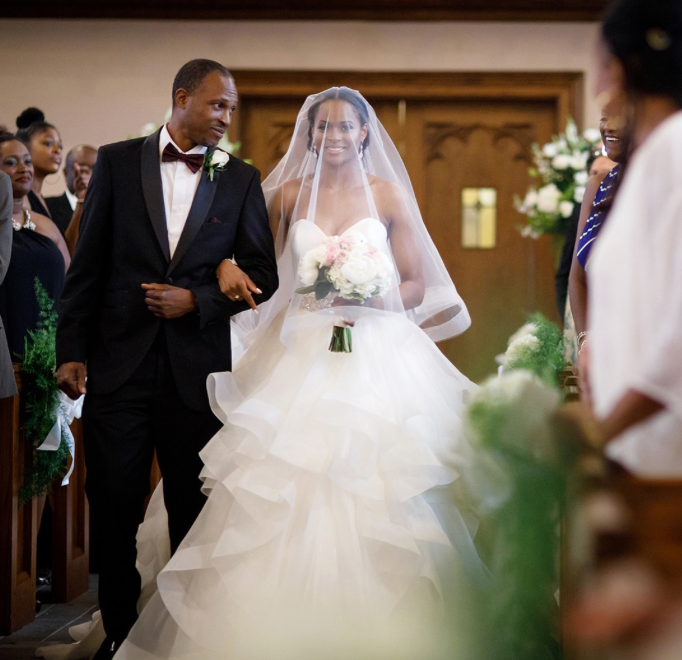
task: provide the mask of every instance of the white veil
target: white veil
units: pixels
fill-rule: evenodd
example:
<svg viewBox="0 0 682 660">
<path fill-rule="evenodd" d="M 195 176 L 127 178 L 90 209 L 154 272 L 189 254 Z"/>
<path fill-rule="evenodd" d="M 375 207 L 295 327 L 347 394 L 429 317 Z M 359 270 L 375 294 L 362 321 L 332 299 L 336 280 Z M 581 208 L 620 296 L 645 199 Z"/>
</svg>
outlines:
<svg viewBox="0 0 682 660">
<path fill-rule="evenodd" d="M 321 314 L 329 321 L 329 314 L 352 324 L 365 314 L 390 312 L 402 314 L 425 331 L 433 341 L 440 341 L 461 333 L 470 326 L 470 317 L 424 225 L 408 174 L 395 146 L 373 110 L 359 92 L 345 87 L 335 87 L 307 98 L 299 113 L 290 145 L 284 157 L 262 184 L 274 231 L 276 225 L 276 245 L 280 286 L 273 298 L 261 306 L 259 316 L 248 310 L 234 319 L 239 338 L 246 347 L 286 308 L 280 337 L 287 346 L 295 329 L 319 322 Z M 308 247 L 358 234 L 354 229 L 362 224 L 366 244 L 372 250 L 384 253 L 390 262 L 391 286 L 360 304 L 358 300 L 344 300 L 336 290 L 319 301 L 313 293 L 301 293 L 303 286 L 299 265 Z"/>
</svg>

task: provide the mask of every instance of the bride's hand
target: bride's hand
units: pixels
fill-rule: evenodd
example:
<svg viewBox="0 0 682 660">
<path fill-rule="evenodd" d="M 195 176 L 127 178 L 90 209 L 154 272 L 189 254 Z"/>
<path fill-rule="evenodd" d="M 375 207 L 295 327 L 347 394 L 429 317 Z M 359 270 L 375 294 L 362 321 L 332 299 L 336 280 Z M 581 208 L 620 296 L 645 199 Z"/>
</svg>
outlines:
<svg viewBox="0 0 682 660">
<path fill-rule="evenodd" d="M 262 292 L 242 270 L 230 260 L 224 260 L 219 265 L 216 271 L 221 292 L 233 301 L 245 300 L 249 304 L 251 308 L 257 312 L 257 306 L 252 297 L 252 293 L 261 294 Z"/>
</svg>

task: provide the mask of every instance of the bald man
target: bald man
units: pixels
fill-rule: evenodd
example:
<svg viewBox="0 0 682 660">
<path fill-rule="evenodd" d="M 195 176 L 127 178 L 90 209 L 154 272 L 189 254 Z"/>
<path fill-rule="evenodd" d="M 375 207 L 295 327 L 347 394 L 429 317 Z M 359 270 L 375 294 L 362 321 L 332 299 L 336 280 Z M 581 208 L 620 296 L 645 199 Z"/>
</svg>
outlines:
<svg viewBox="0 0 682 660">
<path fill-rule="evenodd" d="M 45 199 L 53 220 L 65 237 L 69 251 L 73 255 L 77 239 L 83 202 L 90 178 L 97 159 L 97 149 L 88 145 L 80 145 L 75 147 L 67 154 L 64 171 L 67 189 L 63 195 L 55 197 L 49 197 Z"/>
</svg>

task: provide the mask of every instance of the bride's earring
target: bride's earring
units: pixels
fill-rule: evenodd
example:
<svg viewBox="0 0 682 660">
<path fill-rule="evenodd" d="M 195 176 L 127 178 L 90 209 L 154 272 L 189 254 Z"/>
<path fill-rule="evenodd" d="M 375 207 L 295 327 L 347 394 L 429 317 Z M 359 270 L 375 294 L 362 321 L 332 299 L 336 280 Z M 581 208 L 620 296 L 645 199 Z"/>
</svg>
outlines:
<svg viewBox="0 0 682 660">
<path fill-rule="evenodd" d="M 361 143 L 359 150 L 359 158 L 362 159 L 363 159 L 364 155 L 364 143 Z"/>
<path fill-rule="evenodd" d="M 310 149 L 314 156 L 317 157 L 318 157 L 318 153 L 317 149 L 315 145 L 312 145 L 311 149 Z"/>
</svg>

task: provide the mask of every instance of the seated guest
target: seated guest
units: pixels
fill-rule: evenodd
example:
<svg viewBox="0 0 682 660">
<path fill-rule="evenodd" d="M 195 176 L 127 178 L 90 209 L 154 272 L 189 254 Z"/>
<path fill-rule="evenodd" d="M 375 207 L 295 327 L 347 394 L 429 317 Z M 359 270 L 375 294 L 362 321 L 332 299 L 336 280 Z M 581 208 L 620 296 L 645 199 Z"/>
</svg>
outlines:
<svg viewBox="0 0 682 660">
<path fill-rule="evenodd" d="M 609 11 L 602 29 L 603 42 L 599 60 L 598 93 L 613 99 L 624 97 L 627 121 L 624 131 L 630 142 L 625 175 L 608 218 L 591 253 L 588 270 L 588 322 L 589 340 L 579 363 L 588 367 L 590 390 L 596 423 L 595 440 L 605 444 L 608 456 L 639 475 L 650 477 L 682 477 L 682 267 L 682 113 L 682 3 L 678 0 L 620 0 Z"/>
<path fill-rule="evenodd" d="M 27 331 L 35 329 L 40 319 L 40 311 L 35 292 L 35 278 L 38 278 L 52 300 L 57 304 L 63 287 L 65 271 L 71 261 L 64 239 L 54 223 L 48 217 L 26 209 L 23 202 L 31 189 L 33 178 L 33 167 L 27 145 L 0 127 L 0 170 L 10 177 L 13 197 L 12 221 L 12 255 L 6 275 L 0 287 L 0 317 L 5 328 L 8 344 L 13 361 L 21 363 Z"/>
<path fill-rule="evenodd" d="M 605 223 L 616 193 L 621 175 L 620 163 L 625 159 L 626 149 L 622 126 L 622 104 L 612 100 L 603 110 L 600 122 L 600 130 L 607 157 L 599 159 L 608 165 L 589 179 L 581 208 L 572 257 L 569 278 L 569 295 L 578 341 L 579 351 L 587 337 L 586 329 L 587 319 L 587 280 L 586 271 L 590 254 L 601 229 Z"/>
<path fill-rule="evenodd" d="M 12 222 L 13 200 L 12 187 L 10 179 L 4 172 L 0 171 L 0 286 L 4 279 L 10 262 L 12 243 Z M 16 395 L 17 391 L 10 353 L 7 344 L 4 328 L 0 317 L 0 399 Z"/>
<path fill-rule="evenodd" d="M 51 219 L 51 214 L 42 195 L 43 182 L 48 175 L 54 174 L 58 171 L 62 161 L 62 143 L 61 138 L 56 128 L 45 121 L 43 113 L 36 108 L 28 108 L 17 119 L 18 132 L 17 137 L 27 145 L 32 159 L 34 171 L 32 189 L 28 195 L 28 200 L 31 210 Z"/>
<path fill-rule="evenodd" d="M 44 198 L 53 220 L 65 237 L 71 256 L 75 249 L 85 193 L 97 159 L 97 150 L 93 147 L 86 145 L 80 145 L 70 150 L 66 157 L 64 172 L 67 188 L 62 196 Z"/>
</svg>

